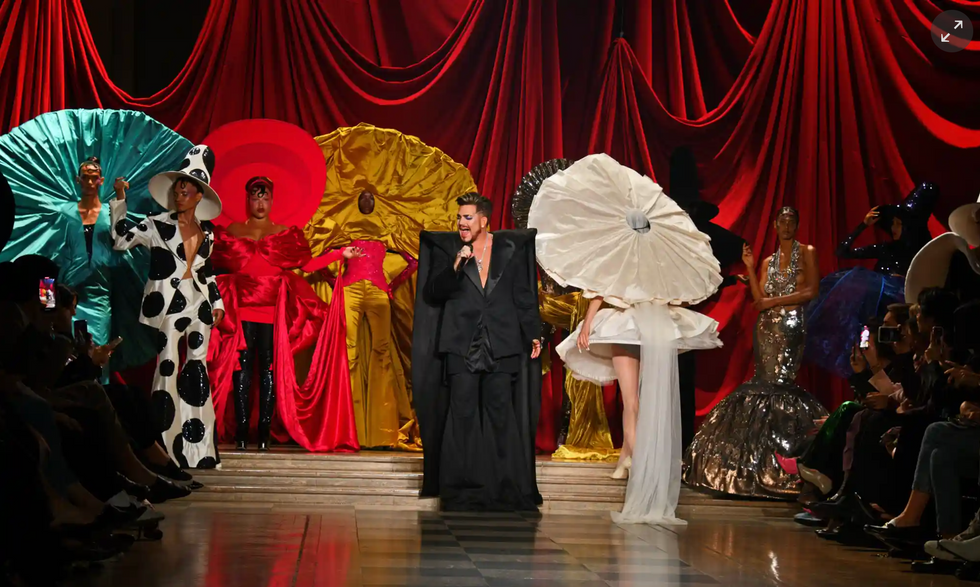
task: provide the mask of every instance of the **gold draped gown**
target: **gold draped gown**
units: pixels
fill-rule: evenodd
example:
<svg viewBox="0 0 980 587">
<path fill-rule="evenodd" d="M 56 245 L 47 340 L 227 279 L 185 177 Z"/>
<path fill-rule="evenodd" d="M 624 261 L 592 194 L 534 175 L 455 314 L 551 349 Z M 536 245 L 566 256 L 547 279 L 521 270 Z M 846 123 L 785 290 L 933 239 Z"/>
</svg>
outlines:
<svg viewBox="0 0 980 587">
<path fill-rule="evenodd" d="M 437 149 L 428 146 L 415 137 L 361 123 L 354 127 L 344 127 L 316 139 L 324 154 L 328 176 L 321 204 L 305 229 L 314 257 L 358 240 L 382 242 L 389 252 L 382 265 L 388 283 L 408 265 L 399 252 L 418 259 L 419 233 L 423 230 L 455 230 L 457 196 L 477 189 L 468 170 Z M 411 398 L 411 343 L 416 279 L 414 275 L 394 291 L 389 301 L 386 294 L 367 280 L 345 286 L 345 307 L 348 324 L 357 324 L 357 328 L 348 328 L 348 347 L 358 439 L 362 447 L 422 450 Z M 358 210 L 357 199 L 362 190 L 375 194 L 375 210 L 367 216 Z M 333 292 L 326 280 L 314 275 L 306 276 L 322 299 L 329 300 Z M 364 313 L 373 312 L 377 332 L 372 332 Z M 382 352 L 389 360 L 377 358 Z"/>
</svg>

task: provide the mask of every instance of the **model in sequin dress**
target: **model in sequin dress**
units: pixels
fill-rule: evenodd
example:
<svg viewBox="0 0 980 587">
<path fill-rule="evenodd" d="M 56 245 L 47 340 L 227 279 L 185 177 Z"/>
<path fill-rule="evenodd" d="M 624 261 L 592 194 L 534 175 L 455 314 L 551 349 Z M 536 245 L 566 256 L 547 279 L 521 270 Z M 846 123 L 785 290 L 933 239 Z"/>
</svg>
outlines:
<svg viewBox="0 0 980 587">
<path fill-rule="evenodd" d="M 928 223 L 939 194 L 938 186 L 924 181 L 916 186 L 900 204 L 874 207 L 859 225 L 837 246 L 836 255 L 839 259 L 876 260 L 874 271 L 859 266 L 832 273 L 821 279 L 818 296 L 805 307 L 809 328 L 804 360 L 842 378 L 852 376 L 851 353 L 863 326 L 871 316 L 883 316 L 888 304 L 904 302 L 905 275 L 914 256 L 930 239 Z M 884 242 L 855 247 L 854 242 L 867 228 L 873 226 L 889 236 Z"/>
<path fill-rule="evenodd" d="M 814 426 L 814 420 L 826 415 L 826 410 L 814 397 L 794 383 L 801 362 L 806 334 L 806 323 L 803 305 L 815 295 L 817 283 L 816 256 L 813 249 L 794 240 L 799 216 L 793 208 L 783 208 L 775 221 L 781 244 L 764 265 L 764 273 L 756 280 L 751 251 L 747 249 L 743 257 L 751 275 L 750 280 L 756 307 L 760 312 L 754 336 L 755 374 L 713 408 L 698 431 L 685 456 L 683 479 L 689 486 L 743 497 L 792 498 L 798 494 L 795 477 L 787 475 L 777 463 L 776 454 L 791 454 Z"/>
</svg>

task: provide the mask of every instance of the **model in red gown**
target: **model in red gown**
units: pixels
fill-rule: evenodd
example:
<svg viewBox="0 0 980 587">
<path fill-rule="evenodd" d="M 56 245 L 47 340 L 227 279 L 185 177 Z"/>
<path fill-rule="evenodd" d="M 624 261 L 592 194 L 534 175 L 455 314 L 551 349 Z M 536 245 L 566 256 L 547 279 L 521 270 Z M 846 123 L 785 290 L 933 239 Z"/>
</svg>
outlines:
<svg viewBox="0 0 980 587">
<path fill-rule="evenodd" d="M 269 217 L 273 200 L 273 183 L 268 178 L 256 177 L 246 183 L 248 219 L 215 230 L 215 246 L 211 259 L 219 275 L 216 281 L 226 304 L 226 318 L 212 334 L 209 352 L 209 365 L 220 440 L 228 440 L 233 435 L 238 449 L 247 449 L 252 411 L 250 396 L 254 371 L 258 376 L 258 449 L 266 451 L 271 433 L 279 440 L 291 439 L 310 451 L 345 451 L 358 449 L 347 361 L 343 287 L 337 287 L 329 307 L 320 300 L 306 281 L 292 271 L 311 263 L 309 244 L 301 229 L 274 224 Z M 303 382 L 297 381 L 295 355 L 313 348 L 308 374 Z M 328 253 L 332 261 L 361 257 L 363 253 L 352 247 Z"/>
</svg>

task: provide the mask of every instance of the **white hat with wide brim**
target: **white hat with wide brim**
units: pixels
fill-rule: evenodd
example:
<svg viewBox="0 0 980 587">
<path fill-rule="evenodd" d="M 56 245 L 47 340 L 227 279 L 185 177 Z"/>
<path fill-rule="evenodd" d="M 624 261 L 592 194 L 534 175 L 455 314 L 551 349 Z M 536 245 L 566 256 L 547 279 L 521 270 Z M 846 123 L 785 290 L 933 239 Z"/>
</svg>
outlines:
<svg viewBox="0 0 980 587">
<path fill-rule="evenodd" d="M 907 303 L 915 304 L 922 290 L 932 287 L 945 287 L 953 255 L 958 251 L 964 253 L 975 273 L 980 274 L 980 261 L 971 249 L 966 239 L 955 233 L 949 232 L 936 237 L 924 246 L 914 257 L 906 276 L 905 289 L 905 299 Z"/>
<path fill-rule="evenodd" d="M 977 214 L 980 213 L 980 197 L 976 203 L 968 204 L 959 207 L 951 213 L 948 219 L 950 230 L 964 238 L 971 247 L 980 247 L 980 226 L 977 221 Z"/>
<path fill-rule="evenodd" d="M 169 210 L 173 210 L 172 190 L 174 183 L 180 179 L 186 179 L 191 180 L 201 187 L 203 196 L 195 211 L 195 215 L 198 220 L 205 221 L 213 220 L 221 214 L 222 206 L 219 196 L 210 185 L 211 178 L 213 174 L 215 160 L 213 152 L 205 145 L 196 145 L 189 152 L 182 162 L 179 170 L 160 173 L 150 179 L 148 186 L 151 195 L 155 201 L 163 207 Z"/>
</svg>

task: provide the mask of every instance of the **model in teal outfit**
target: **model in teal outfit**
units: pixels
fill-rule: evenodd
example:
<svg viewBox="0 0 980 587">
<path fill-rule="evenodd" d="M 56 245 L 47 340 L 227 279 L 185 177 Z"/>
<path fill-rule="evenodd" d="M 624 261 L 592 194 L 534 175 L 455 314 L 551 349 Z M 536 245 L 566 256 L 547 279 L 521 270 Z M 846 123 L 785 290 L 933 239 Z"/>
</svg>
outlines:
<svg viewBox="0 0 980 587">
<path fill-rule="evenodd" d="M 148 255 L 143 249 L 125 253 L 114 252 L 108 202 L 113 196 L 112 184 L 114 177 L 126 177 L 131 186 L 130 211 L 133 220 L 162 211 L 149 196 L 146 182 L 158 172 L 176 168 L 192 145 L 188 140 L 144 114 L 131 111 L 101 110 L 66 110 L 43 114 L 0 137 L 0 167 L 15 194 L 16 216 L 12 237 L 0 254 L 0 262 L 28 254 L 41 254 L 55 261 L 61 269 L 59 280 L 80 293 L 76 319 L 85 319 L 96 344 L 103 344 L 120 335 L 124 340 L 113 356 L 112 369 L 120 370 L 146 363 L 156 355 L 154 332 L 138 323 L 140 301 L 148 269 Z M 82 191 L 78 179 L 82 162 L 94 156 L 105 182 L 98 188 L 102 205 L 92 226 L 90 255 L 79 205 Z"/>
</svg>

